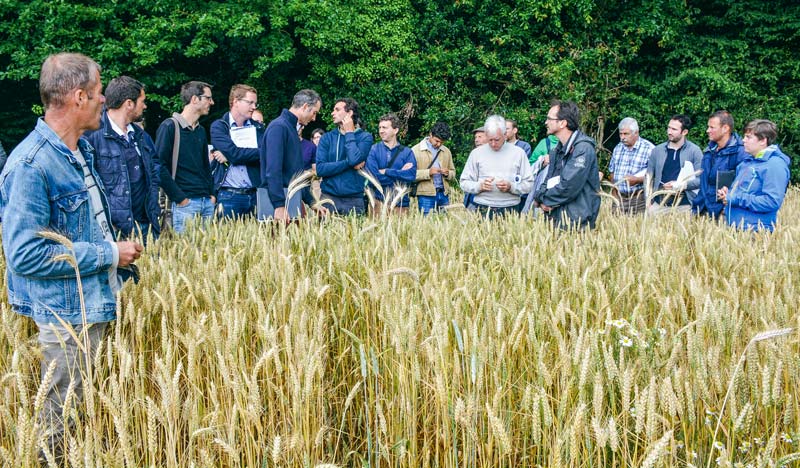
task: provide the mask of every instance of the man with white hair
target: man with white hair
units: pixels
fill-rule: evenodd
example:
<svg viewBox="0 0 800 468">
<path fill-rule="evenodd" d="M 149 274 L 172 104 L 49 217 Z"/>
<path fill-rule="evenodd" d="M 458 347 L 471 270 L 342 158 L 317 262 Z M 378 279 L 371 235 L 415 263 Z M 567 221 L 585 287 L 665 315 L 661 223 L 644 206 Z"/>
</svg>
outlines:
<svg viewBox="0 0 800 468">
<path fill-rule="evenodd" d="M 609 177 L 615 185 L 613 194 L 619 202 L 613 211 L 633 215 L 644 212 L 646 205 L 645 195 L 642 184 L 645 178 L 645 172 L 654 144 L 647 140 L 639 137 L 639 124 L 634 118 L 628 117 L 622 120 L 618 127 L 619 131 L 620 143 L 614 148 L 609 166 Z"/>
<path fill-rule="evenodd" d="M 487 214 L 490 218 L 510 212 L 517 212 L 521 194 L 529 194 L 533 185 L 533 175 L 525 153 L 521 148 L 506 142 L 506 121 L 501 115 L 491 115 L 484 124 L 487 139 L 487 143 L 472 150 L 460 179 L 461 188 L 464 192 L 475 194 L 473 201 L 480 212 Z"/>
</svg>

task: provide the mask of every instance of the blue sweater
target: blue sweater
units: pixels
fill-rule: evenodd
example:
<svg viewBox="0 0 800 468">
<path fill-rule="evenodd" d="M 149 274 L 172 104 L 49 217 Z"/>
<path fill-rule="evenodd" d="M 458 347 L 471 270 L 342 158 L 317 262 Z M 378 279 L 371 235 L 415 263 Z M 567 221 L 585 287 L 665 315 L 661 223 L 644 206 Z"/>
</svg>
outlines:
<svg viewBox="0 0 800 468">
<path fill-rule="evenodd" d="M 790 160 L 775 144 L 766 149 L 763 155 L 759 158 L 750 155 L 737 167 L 735 179 L 727 196 L 726 219 L 729 224 L 747 230 L 755 230 L 766 229 L 772 232 L 776 220 L 777 212 L 783 203 L 790 176 Z"/>
<path fill-rule="evenodd" d="M 366 161 L 374 139 L 371 134 L 361 129 L 342 135 L 339 129 L 326 133 L 322 136 L 317 149 L 317 175 L 323 178 L 321 185 L 321 192 L 339 197 L 353 197 L 361 195 L 364 190 L 365 180 L 353 167 L 362 162 Z"/>
<path fill-rule="evenodd" d="M 287 188 L 293 177 L 303 172 L 303 162 L 300 141 L 297 132 L 297 117 L 286 109 L 283 109 L 280 115 L 269 123 L 259 146 L 261 170 L 261 187 L 268 190 L 271 203 L 277 208 L 286 206 L 286 199 L 283 188 Z M 310 190 L 303 190 L 302 195 L 303 199 L 308 205 L 313 205 L 314 200 Z"/>
<path fill-rule="evenodd" d="M 384 191 L 393 186 L 397 182 L 408 184 L 413 183 L 416 178 L 417 163 L 414 155 L 410 148 L 399 144 L 390 150 L 382 141 L 373 145 L 370 150 L 366 163 L 366 168 L 376 179 L 381 185 Z M 374 192 L 376 198 L 383 202 L 383 197 L 376 189 Z M 404 170 L 400 170 L 406 163 L 412 163 L 411 168 Z M 388 162 L 394 157 L 396 158 L 391 167 L 387 167 Z M 379 173 L 380 169 L 386 169 L 385 174 Z"/>
<path fill-rule="evenodd" d="M 716 143 L 710 142 L 704 152 L 701 166 L 703 171 L 700 176 L 700 184 L 699 191 L 692 202 L 692 208 L 695 213 L 708 215 L 716 219 L 722 211 L 724 205 L 717 199 L 716 188 L 717 171 L 734 170 L 747 156 L 743 146 L 742 141 L 738 134 L 733 133 L 725 147 L 720 149 Z"/>
</svg>

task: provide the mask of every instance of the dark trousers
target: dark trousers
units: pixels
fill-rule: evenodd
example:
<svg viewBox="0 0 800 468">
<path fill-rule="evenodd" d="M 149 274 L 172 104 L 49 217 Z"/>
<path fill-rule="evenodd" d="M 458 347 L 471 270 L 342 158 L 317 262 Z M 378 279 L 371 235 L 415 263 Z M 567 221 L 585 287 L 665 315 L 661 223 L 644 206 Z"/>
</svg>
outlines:
<svg viewBox="0 0 800 468">
<path fill-rule="evenodd" d="M 493 219 L 499 216 L 506 216 L 519 213 L 519 209 L 517 205 L 506 207 L 491 207 L 483 205 L 476 204 L 478 212 L 489 219 Z"/>
<path fill-rule="evenodd" d="M 330 199 L 334 205 L 327 204 L 324 206 L 332 212 L 339 215 L 346 215 L 350 214 L 357 215 L 364 215 L 366 212 L 364 198 L 363 194 L 351 197 L 339 197 L 323 192 L 322 193 L 322 199 Z"/>
</svg>

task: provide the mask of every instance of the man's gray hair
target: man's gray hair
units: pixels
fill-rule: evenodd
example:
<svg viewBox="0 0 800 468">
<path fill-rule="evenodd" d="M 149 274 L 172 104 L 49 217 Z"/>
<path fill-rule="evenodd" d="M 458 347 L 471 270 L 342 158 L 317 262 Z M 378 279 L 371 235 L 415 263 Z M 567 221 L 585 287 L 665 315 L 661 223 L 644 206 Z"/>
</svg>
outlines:
<svg viewBox="0 0 800 468">
<path fill-rule="evenodd" d="M 59 107 L 65 104 L 68 94 L 77 89 L 87 90 L 96 84 L 96 73 L 101 72 L 101 67 L 89 57 L 78 53 L 59 53 L 48 56 L 42 64 L 39 80 L 39 87 L 40 95 L 44 108 Z"/>
<path fill-rule="evenodd" d="M 305 104 L 312 106 L 321 101 L 319 94 L 315 91 L 311 89 L 302 89 L 295 94 L 293 98 L 292 104 L 291 108 L 301 108 Z"/>
<path fill-rule="evenodd" d="M 485 131 L 487 135 L 495 135 L 498 131 L 504 135 L 506 131 L 506 120 L 502 116 L 494 114 L 488 117 L 485 121 L 484 125 Z"/>
<path fill-rule="evenodd" d="M 624 129 L 628 129 L 634 133 L 639 133 L 639 128 L 637 120 L 631 117 L 626 117 L 619 123 L 618 128 L 620 130 Z"/>
</svg>

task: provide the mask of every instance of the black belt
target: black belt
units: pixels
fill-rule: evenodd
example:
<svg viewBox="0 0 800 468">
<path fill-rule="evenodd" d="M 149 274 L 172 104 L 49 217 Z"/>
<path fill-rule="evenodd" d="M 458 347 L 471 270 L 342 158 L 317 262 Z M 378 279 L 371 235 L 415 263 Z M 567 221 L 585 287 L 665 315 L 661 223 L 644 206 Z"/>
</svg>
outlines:
<svg viewBox="0 0 800 468">
<path fill-rule="evenodd" d="M 225 187 L 221 187 L 220 190 L 222 190 L 230 192 L 236 194 L 245 195 L 249 195 L 255 193 L 256 193 L 257 189 L 255 188 L 239 188 Z"/>
</svg>

